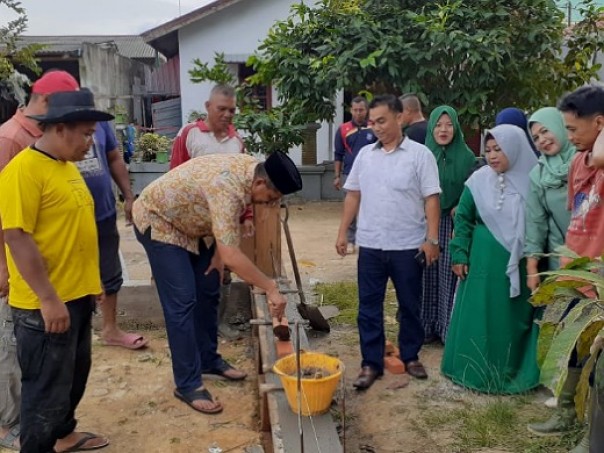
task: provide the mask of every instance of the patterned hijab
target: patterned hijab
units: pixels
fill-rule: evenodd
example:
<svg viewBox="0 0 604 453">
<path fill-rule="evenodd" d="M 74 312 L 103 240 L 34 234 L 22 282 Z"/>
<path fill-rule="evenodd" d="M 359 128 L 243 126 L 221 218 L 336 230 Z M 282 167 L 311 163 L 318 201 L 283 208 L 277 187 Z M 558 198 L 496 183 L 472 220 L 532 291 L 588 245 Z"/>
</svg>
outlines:
<svg viewBox="0 0 604 453">
<path fill-rule="evenodd" d="M 523 255 L 525 232 L 525 201 L 530 186 L 529 173 L 537 163 L 537 159 L 534 154 L 524 131 L 514 125 L 499 125 L 488 132 L 495 140 L 509 161 L 509 169 L 504 173 L 498 174 L 489 166 L 482 167 L 471 176 L 466 183 L 472 194 L 479 214 L 486 226 L 496 239 L 510 254 L 506 272 L 510 280 L 510 297 L 516 297 L 520 295 L 521 289 L 519 263 Z"/>
<path fill-rule="evenodd" d="M 456 206 L 463 190 L 464 184 L 470 173 L 476 161 L 475 156 L 466 144 L 464 139 L 464 135 L 459 122 L 457 112 L 450 106 L 442 105 L 432 111 L 428 124 L 425 144 L 433 153 L 437 161 L 441 188 L 440 203 L 441 210 L 446 211 L 450 210 Z M 434 136 L 434 130 L 437 123 L 443 114 L 447 114 L 451 119 L 454 129 L 453 139 L 448 145 L 442 146 L 436 143 Z"/>
<path fill-rule="evenodd" d="M 553 107 L 545 107 L 535 112 L 529 119 L 529 127 L 536 123 L 540 124 L 553 133 L 561 147 L 560 152 L 554 156 L 549 156 L 542 154 L 538 161 L 542 169 L 540 173 L 539 184 L 544 188 L 558 188 L 566 185 L 568 180 L 569 167 L 574 155 L 576 151 L 575 147 L 569 142 L 562 115 L 559 110 Z"/>
</svg>

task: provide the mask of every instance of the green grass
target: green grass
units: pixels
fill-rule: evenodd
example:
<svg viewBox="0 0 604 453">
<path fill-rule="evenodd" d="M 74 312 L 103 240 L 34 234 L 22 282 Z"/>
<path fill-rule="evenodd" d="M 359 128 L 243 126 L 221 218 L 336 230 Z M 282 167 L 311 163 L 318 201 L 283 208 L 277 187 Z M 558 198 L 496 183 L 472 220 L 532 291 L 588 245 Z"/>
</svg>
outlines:
<svg viewBox="0 0 604 453">
<path fill-rule="evenodd" d="M 435 394 L 433 398 L 425 394 L 418 396 L 417 404 L 423 415 L 419 418 L 412 421 L 413 428 L 429 442 L 431 432 L 439 431 L 452 433 L 445 451 L 451 453 L 471 453 L 490 448 L 520 453 L 566 453 L 578 443 L 584 432 L 579 425 L 575 430 L 559 437 L 540 438 L 531 435 L 526 428 L 527 423 L 544 420 L 551 415 L 552 411 L 536 401 L 534 394 L 525 394 L 511 397 L 477 396 L 468 391 L 463 401 L 454 401 L 443 404 L 442 398 Z M 331 283 L 323 283 L 316 285 L 315 292 L 323 296 L 323 304 L 338 306 L 340 315 L 332 320 L 333 324 L 344 326 L 356 326 L 356 319 L 358 311 L 358 290 L 356 282 L 352 281 Z M 397 304 L 393 286 L 389 284 L 386 293 L 384 309 L 386 336 L 395 343 L 398 330 L 398 324 L 395 319 Z M 339 340 L 346 344 L 358 344 L 358 336 L 352 334 Z M 389 401 L 385 397 L 384 404 Z M 399 415 L 405 415 L 404 410 Z"/>
<path fill-rule="evenodd" d="M 340 314 L 332 320 L 332 324 L 347 326 L 357 326 L 358 302 L 358 289 L 356 281 L 344 281 L 332 283 L 320 283 L 315 286 L 315 292 L 323 296 L 323 305 L 334 305 L 340 310 Z M 386 291 L 384 306 L 385 328 L 388 339 L 396 343 L 396 338 L 398 331 L 398 324 L 395 319 L 397 307 L 396 296 L 393 286 L 389 284 Z"/>
<path fill-rule="evenodd" d="M 546 408 L 542 408 L 530 398 L 524 397 L 494 397 L 485 403 L 473 402 L 458 403 L 456 408 L 447 410 L 435 407 L 426 410 L 419 424 L 427 427 L 428 431 L 437 429 L 451 431 L 453 440 L 447 451 L 469 453 L 487 448 L 502 449 L 506 451 L 522 453 L 565 453 L 577 444 L 583 433 L 581 427 L 562 436 L 545 438 L 531 436 L 526 427 L 527 423 L 547 418 L 552 412 Z"/>
</svg>

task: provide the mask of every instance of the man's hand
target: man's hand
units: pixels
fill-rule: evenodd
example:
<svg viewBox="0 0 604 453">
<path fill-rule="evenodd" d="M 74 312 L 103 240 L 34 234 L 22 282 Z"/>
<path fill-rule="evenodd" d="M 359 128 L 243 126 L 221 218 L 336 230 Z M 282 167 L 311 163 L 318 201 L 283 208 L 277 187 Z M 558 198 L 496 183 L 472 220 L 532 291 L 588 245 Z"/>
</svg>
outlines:
<svg viewBox="0 0 604 453">
<path fill-rule="evenodd" d="M 461 280 L 465 280 L 466 277 L 468 273 L 468 265 L 466 264 L 456 264 L 452 266 L 452 270 L 454 274 L 458 276 Z"/>
<path fill-rule="evenodd" d="M 212 271 L 217 270 L 219 274 L 219 281 L 222 282 L 224 277 L 224 263 L 221 258 L 217 250 L 215 250 L 213 255 L 209 266 L 203 275 L 209 275 Z"/>
<path fill-rule="evenodd" d="M 440 250 L 439 246 L 426 241 L 420 248 L 425 254 L 426 258 L 426 267 L 431 265 L 439 259 Z"/>
<path fill-rule="evenodd" d="M 253 237 L 255 233 L 255 228 L 254 223 L 252 219 L 245 219 L 242 225 L 242 236 L 245 238 Z"/>
<path fill-rule="evenodd" d="M 592 159 L 591 164 L 599 168 L 604 168 L 604 130 L 600 131 L 596 139 L 592 148 Z"/>
<path fill-rule="evenodd" d="M 337 177 L 334 177 L 333 184 L 334 188 L 339 191 L 341 188 L 341 179 L 339 176 L 335 176 Z"/>
<path fill-rule="evenodd" d="M 123 208 L 126 222 L 126 226 L 128 226 L 132 225 L 132 209 L 133 201 L 135 201 L 131 198 L 129 198 L 124 200 Z"/>
<path fill-rule="evenodd" d="M 279 287 L 275 286 L 267 292 L 266 296 L 271 316 L 280 320 L 284 314 L 287 302 L 287 300 L 284 295 L 280 293 L 278 288 Z"/>
<path fill-rule="evenodd" d="M 344 257 L 347 255 L 347 251 L 348 241 L 346 235 L 343 235 L 339 234 L 336 243 L 336 250 L 338 254 L 342 257 Z"/>
<path fill-rule="evenodd" d="M 57 298 L 55 299 L 42 302 L 41 312 L 45 325 L 45 331 L 48 333 L 60 334 L 69 330 L 70 326 L 70 316 L 67 308 L 63 302 Z"/>
<path fill-rule="evenodd" d="M 0 269 L 0 297 L 4 297 L 8 296 L 9 289 L 8 280 L 8 271 L 5 267 L 4 269 Z"/>
</svg>

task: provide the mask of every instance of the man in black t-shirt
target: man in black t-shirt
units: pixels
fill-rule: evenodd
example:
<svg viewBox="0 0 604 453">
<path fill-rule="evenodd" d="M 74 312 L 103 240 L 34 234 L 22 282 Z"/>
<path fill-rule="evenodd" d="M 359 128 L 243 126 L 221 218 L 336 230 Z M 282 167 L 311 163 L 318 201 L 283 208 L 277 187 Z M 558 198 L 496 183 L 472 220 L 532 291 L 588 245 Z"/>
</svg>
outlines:
<svg viewBox="0 0 604 453">
<path fill-rule="evenodd" d="M 424 144 L 427 131 L 427 121 L 423 115 L 421 102 L 415 94 L 408 93 L 399 98 L 403 105 L 403 131 L 404 135 L 419 143 Z"/>
</svg>

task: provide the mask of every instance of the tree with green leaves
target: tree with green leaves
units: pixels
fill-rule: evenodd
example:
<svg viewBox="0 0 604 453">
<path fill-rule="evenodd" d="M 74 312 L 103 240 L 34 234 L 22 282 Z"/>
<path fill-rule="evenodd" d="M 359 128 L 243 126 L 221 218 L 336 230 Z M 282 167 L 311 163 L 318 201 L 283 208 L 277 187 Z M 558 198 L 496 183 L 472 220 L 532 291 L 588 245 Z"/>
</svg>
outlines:
<svg viewBox="0 0 604 453">
<path fill-rule="evenodd" d="M 416 92 L 428 107 L 446 104 L 456 107 L 466 127 L 489 123 L 499 109 L 512 105 L 531 110 L 541 106 L 554 104 L 560 95 L 594 79 L 599 68 L 594 56 L 603 48 L 601 33 L 596 24 L 602 11 L 590 0 L 583 1 L 584 22 L 566 34 L 563 14 L 552 0 L 446 0 L 441 2 L 405 0 L 321 0 L 314 7 L 301 3 L 294 5 L 288 18 L 276 23 L 249 62 L 258 73 L 251 79 L 255 83 L 271 83 L 277 88 L 281 104 L 305 113 L 307 120 L 330 120 L 335 112 L 334 93 L 344 89 L 351 92 L 392 93 Z M 564 55 L 563 44 L 568 50 Z"/>
<path fill-rule="evenodd" d="M 25 9 L 21 6 L 21 2 L 16 0 L 0 0 L 0 11 L 8 9 L 9 13 L 17 17 L 4 24 L 0 24 L 0 81 L 4 81 L 10 78 L 15 72 L 15 66 L 21 66 L 26 67 L 36 73 L 41 72 L 35 57 L 36 52 L 40 50 L 43 46 L 35 44 L 24 46 L 19 46 L 19 38 L 26 30 L 28 21 Z"/>
<path fill-rule="evenodd" d="M 267 111 L 263 110 L 253 96 L 250 85 L 247 81 L 239 83 L 234 75 L 229 69 L 223 54 L 217 52 L 212 66 L 209 62 L 204 62 L 199 59 L 193 60 L 193 67 L 189 71 L 190 80 L 194 83 L 211 82 L 218 84 L 226 84 L 235 87 L 237 98 L 237 103 L 240 109 L 233 122 L 237 130 L 244 132 L 243 139 L 247 151 L 253 153 L 269 154 L 275 151 L 288 152 L 291 147 L 303 143 L 303 122 L 298 121 L 291 110 L 280 107 L 273 107 Z"/>
</svg>

